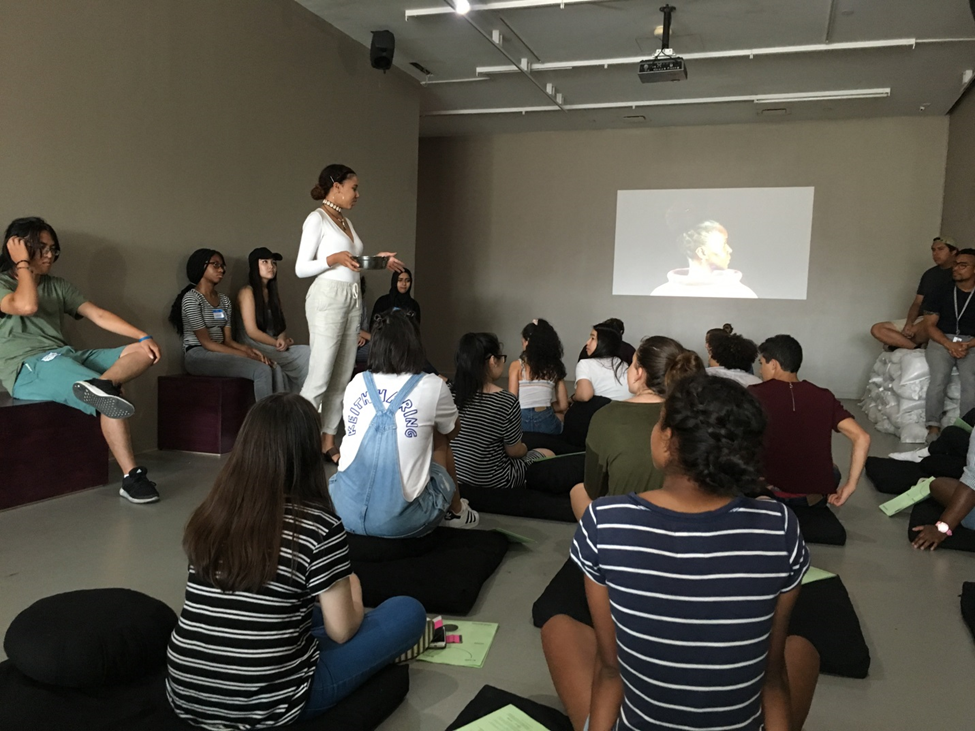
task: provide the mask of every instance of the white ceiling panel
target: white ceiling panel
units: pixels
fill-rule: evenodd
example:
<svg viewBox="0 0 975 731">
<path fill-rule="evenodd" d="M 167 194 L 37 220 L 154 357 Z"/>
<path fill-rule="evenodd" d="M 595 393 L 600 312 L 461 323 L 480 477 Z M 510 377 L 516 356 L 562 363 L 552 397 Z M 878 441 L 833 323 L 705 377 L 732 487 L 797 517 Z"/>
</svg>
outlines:
<svg viewBox="0 0 975 731">
<path fill-rule="evenodd" d="M 660 47 L 653 28 L 662 22 L 659 0 L 583 0 L 560 5 L 479 10 L 499 0 L 473 0 L 474 9 L 465 17 L 452 12 L 407 18 L 406 10 L 447 7 L 445 0 L 296 0 L 368 48 L 373 30 L 388 29 L 396 35 L 396 64 L 424 85 L 421 94 L 421 134 L 434 135 L 625 127 L 634 125 L 623 117 L 643 114 L 652 126 L 945 114 L 964 90 L 963 75 L 975 66 L 975 26 L 968 0 L 742 0 L 675 0 L 672 46 L 677 54 L 687 54 L 688 80 L 676 83 L 642 84 L 637 77 L 635 61 Z M 889 88 L 887 98 L 753 103 L 755 95 L 829 93 Z M 544 89 L 551 82 L 569 111 L 521 112 L 536 108 L 558 108 Z M 529 76 L 513 67 L 511 60 L 530 62 Z M 694 54 L 741 54 L 744 49 L 751 55 L 701 58 Z M 729 97 L 747 100 L 714 104 L 706 100 Z M 769 106 L 786 110 L 775 116 L 760 113 Z M 492 31 L 502 34 L 501 49 L 491 42 Z M 614 109 L 587 109 L 592 104 L 616 104 Z M 431 72 L 429 77 L 410 66 L 415 61 Z M 900 44 L 893 47 L 861 47 L 879 42 Z M 471 78 L 486 79 L 467 83 L 438 83 Z M 563 69 L 546 70 L 538 64 L 555 64 Z M 655 103 L 631 109 L 622 105 Z"/>
</svg>

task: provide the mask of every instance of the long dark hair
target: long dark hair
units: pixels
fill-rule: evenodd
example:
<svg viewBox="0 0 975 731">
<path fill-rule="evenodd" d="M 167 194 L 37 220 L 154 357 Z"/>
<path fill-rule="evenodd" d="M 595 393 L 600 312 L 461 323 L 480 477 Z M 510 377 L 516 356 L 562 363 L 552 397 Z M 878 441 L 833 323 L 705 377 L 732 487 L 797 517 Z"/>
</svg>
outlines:
<svg viewBox="0 0 975 731">
<path fill-rule="evenodd" d="M 274 336 L 286 331 L 286 322 L 281 303 L 278 288 L 277 276 L 267 282 L 267 298 L 265 302 L 263 281 L 260 272 L 260 260 L 255 259 L 249 265 L 248 280 L 254 294 L 256 323 L 259 330 L 263 332 L 268 332 L 268 327 L 271 327 L 270 333 Z M 267 323 L 266 310 L 270 308 L 271 322 Z"/>
<path fill-rule="evenodd" d="M 194 288 L 202 279 L 213 254 L 219 255 L 226 262 L 222 254 L 218 251 L 210 249 L 197 249 L 189 257 L 186 266 L 186 272 L 187 278 L 190 283 L 181 290 L 172 303 L 168 319 L 170 323 L 181 337 L 184 333 L 182 314 L 182 302 L 187 292 Z"/>
<path fill-rule="evenodd" d="M 678 380 L 665 402 L 659 427 L 672 431 L 675 459 L 664 470 L 685 475 L 707 492 L 722 495 L 758 492 L 762 487 L 762 448 L 767 419 L 760 403 L 741 385 L 729 379 L 712 377 L 703 372 Z"/>
<path fill-rule="evenodd" d="M 490 357 L 500 357 L 502 353 L 502 345 L 494 333 L 471 333 L 462 335 L 455 358 L 454 399 L 459 412 L 481 395 L 487 376 L 488 361 Z"/>
<path fill-rule="evenodd" d="M 560 338 L 550 323 L 543 319 L 537 319 L 523 328 L 521 335 L 527 342 L 527 346 L 520 357 L 528 369 L 532 379 L 557 382 L 566 378 L 566 370 L 562 359 L 564 352 Z"/>
<path fill-rule="evenodd" d="M 603 322 L 593 326 L 597 337 L 597 343 L 592 353 L 589 357 L 593 359 L 600 358 L 616 359 L 613 363 L 614 374 L 618 382 L 622 383 L 622 372 L 626 370 L 626 366 L 619 357 L 622 341 L 622 335 L 617 328 Z"/>
<path fill-rule="evenodd" d="M 291 504 L 294 521 L 299 522 L 308 507 L 332 512 L 325 475 L 321 465 L 320 422 L 318 413 L 308 401 L 297 394 L 277 393 L 258 401 L 247 414 L 230 457 L 217 477 L 210 492 L 188 521 L 183 538 L 183 548 L 197 575 L 222 591 L 256 591 L 273 579 L 278 569 L 286 504 Z M 291 558 L 296 556 L 297 535 L 292 535 Z"/>
<path fill-rule="evenodd" d="M 665 336 L 653 336 L 644 339 L 636 350 L 635 357 L 636 364 L 646 372 L 645 385 L 658 396 L 665 396 L 680 379 L 704 370 L 704 365 L 697 353 L 686 349 L 677 341 Z"/>
</svg>

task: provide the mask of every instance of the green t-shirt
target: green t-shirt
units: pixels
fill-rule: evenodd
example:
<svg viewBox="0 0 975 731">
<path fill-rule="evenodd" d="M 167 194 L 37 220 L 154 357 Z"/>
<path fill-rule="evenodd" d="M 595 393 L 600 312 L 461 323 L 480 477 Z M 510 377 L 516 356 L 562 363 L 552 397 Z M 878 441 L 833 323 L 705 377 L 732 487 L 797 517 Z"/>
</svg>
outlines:
<svg viewBox="0 0 975 731">
<path fill-rule="evenodd" d="M 77 310 L 87 300 L 73 284 L 59 277 L 43 275 L 38 286 L 38 311 L 32 316 L 17 316 L 0 313 L 0 383 L 11 394 L 20 367 L 24 361 L 35 355 L 67 346 L 61 327 L 61 314 L 67 314 L 77 319 L 82 319 Z M 16 290 L 17 282 L 8 272 L 0 274 L 0 300 Z"/>
<path fill-rule="evenodd" d="M 660 416 L 663 403 L 634 403 L 622 401 L 613 401 L 593 414 L 586 441 L 585 486 L 588 495 L 592 499 L 608 495 L 623 495 L 633 492 L 637 493 L 661 488 L 664 475 L 654 467 L 651 458 L 651 433 Z"/>
</svg>

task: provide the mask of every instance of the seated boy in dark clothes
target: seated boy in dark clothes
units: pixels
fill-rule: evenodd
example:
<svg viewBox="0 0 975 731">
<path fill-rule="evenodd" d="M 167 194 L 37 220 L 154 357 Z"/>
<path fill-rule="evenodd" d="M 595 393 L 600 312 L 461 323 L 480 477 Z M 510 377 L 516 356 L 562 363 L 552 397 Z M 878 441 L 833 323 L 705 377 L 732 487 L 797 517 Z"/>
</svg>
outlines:
<svg viewBox="0 0 975 731">
<path fill-rule="evenodd" d="M 762 383 L 750 387 L 749 391 L 763 404 L 768 417 L 768 427 L 765 434 L 765 479 L 778 498 L 807 500 L 812 505 L 828 495 L 829 504 L 842 506 L 855 490 L 864 467 L 870 443 L 870 436 L 857 423 L 830 391 L 799 379 L 797 374 L 802 362 L 802 349 L 798 341 L 788 335 L 776 335 L 762 343 L 759 348 Z M 837 485 L 831 449 L 832 431 L 842 433 L 854 444 L 847 482 Z"/>
</svg>

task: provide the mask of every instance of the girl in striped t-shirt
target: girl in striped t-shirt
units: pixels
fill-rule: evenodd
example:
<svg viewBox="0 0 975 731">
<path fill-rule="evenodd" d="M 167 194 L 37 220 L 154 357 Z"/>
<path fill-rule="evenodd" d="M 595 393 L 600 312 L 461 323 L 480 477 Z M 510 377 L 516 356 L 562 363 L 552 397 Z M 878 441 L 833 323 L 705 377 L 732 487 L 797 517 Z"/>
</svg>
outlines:
<svg viewBox="0 0 975 731">
<path fill-rule="evenodd" d="M 700 374 L 680 380 L 667 398 L 650 440 L 653 462 L 665 475 L 661 490 L 598 499 L 583 515 L 570 554 L 586 575 L 585 588 L 595 631 L 597 652 L 588 720 L 589 731 L 710 730 L 787 731 L 794 726 L 784 654 L 789 620 L 809 558 L 795 517 L 785 505 L 743 497 L 761 483 L 759 457 L 766 420 L 760 404 L 736 382 Z"/>
<path fill-rule="evenodd" d="M 320 422 L 316 409 L 298 394 L 275 394 L 255 404 L 247 415 L 232 453 L 206 499 L 189 519 L 182 542 L 190 563 L 185 602 L 168 647 L 167 696 L 178 717 L 206 729 L 239 730 L 276 727 L 323 713 L 418 641 L 426 625 L 424 609 L 414 598 L 396 596 L 364 615 L 361 587 L 350 566 L 345 529 L 332 510 L 321 463 Z"/>
</svg>

